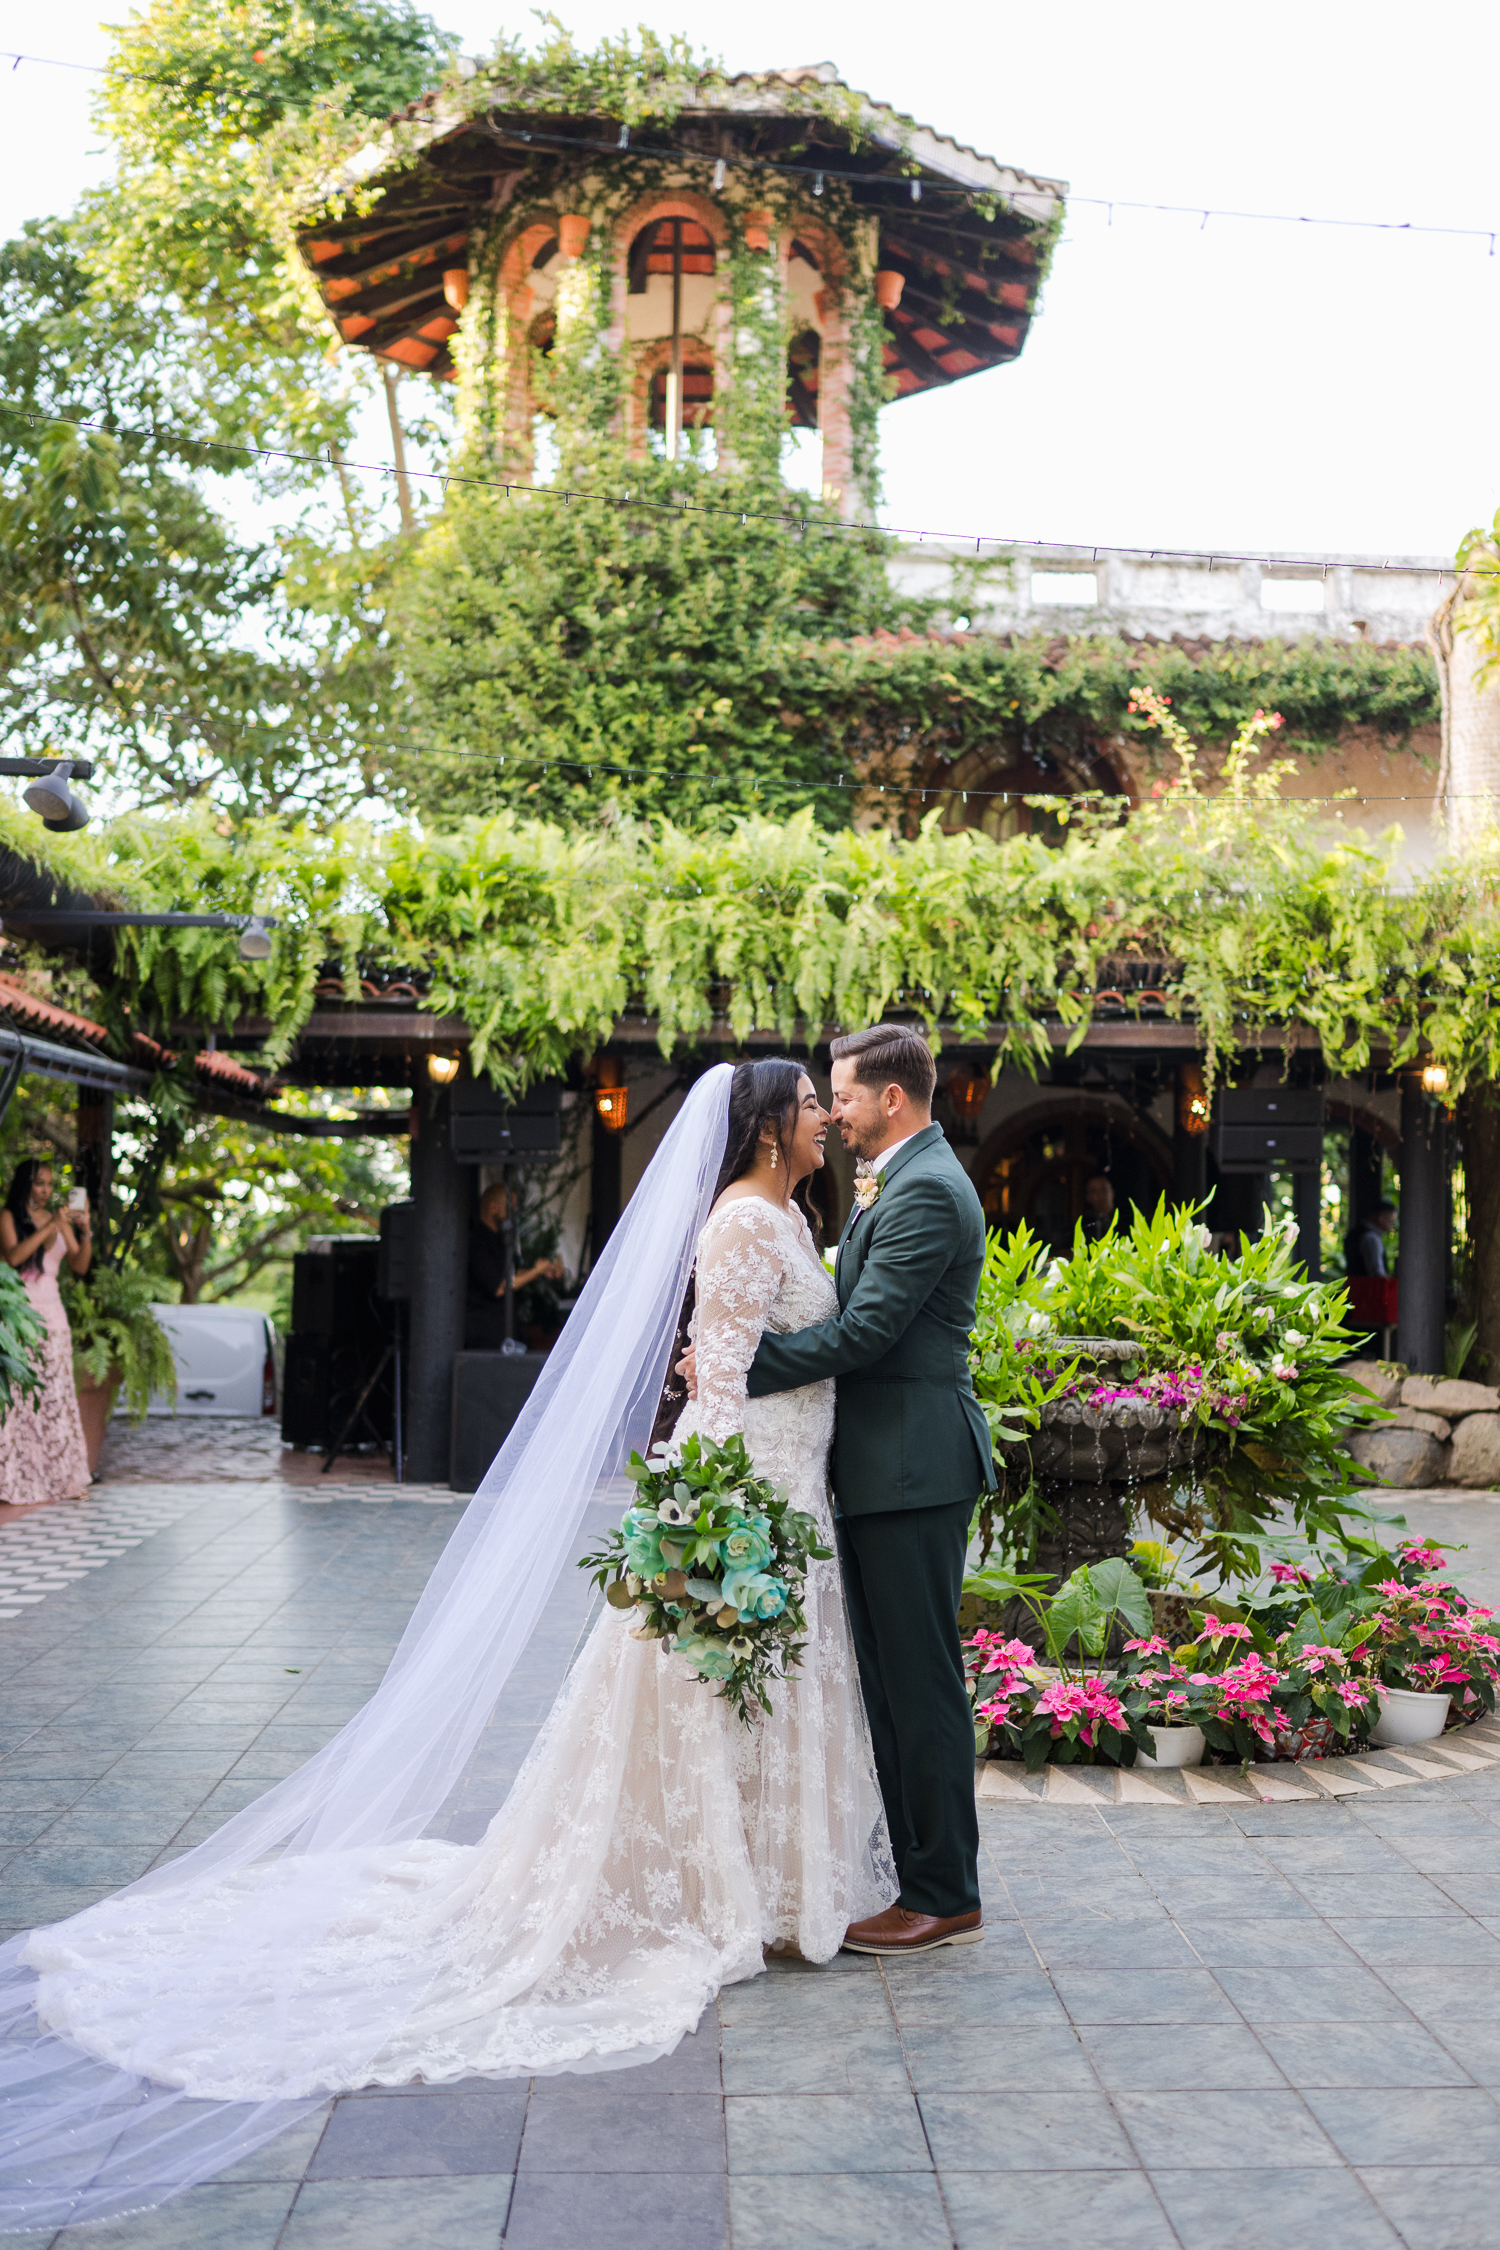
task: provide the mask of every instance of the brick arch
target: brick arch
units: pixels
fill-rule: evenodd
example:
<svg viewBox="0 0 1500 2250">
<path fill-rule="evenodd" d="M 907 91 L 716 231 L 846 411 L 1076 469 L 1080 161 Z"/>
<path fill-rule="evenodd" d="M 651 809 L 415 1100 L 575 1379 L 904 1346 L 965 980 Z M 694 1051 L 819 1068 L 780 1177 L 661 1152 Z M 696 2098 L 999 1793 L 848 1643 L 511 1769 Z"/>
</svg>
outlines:
<svg viewBox="0 0 1500 2250">
<path fill-rule="evenodd" d="M 669 194 L 649 194 L 640 198 L 616 221 L 614 229 L 614 248 L 623 273 L 623 261 L 631 244 L 644 225 L 656 220 L 675 217 L 690 219 L 703 226 L 720 251 L 729 241 L 729 226 L 722 210 L 709 198 L 688 190 Z"/>
<path fill-rule="evenodd" d="M 670 364 L 670 339 L 657 338 L 641 346 L 635 359 L 631 383 L 629 409 L 630 457 L 643 460 L 649 452 L 649 400 L 651 384 L 655 375 Z M 720 366 L 711 343 L 698 338 L 699 350 L 691 356 L 705 357 L 710 361 L 714 382 L 714 402 L 717 407 L 721 377 Z M 688 338 L 684 337 L 685 361 L 688 356 Z M 710 414 L 708 426 L 712 426 L 714 416 Z M 689 426 L 685 413 L 684 426 Z"/>
<path fill-rule="evenodd" d="M 792 239 L 800 240 L 817 253 L 819 272 L 836 287 L 847 286 L 853 276 L 847 250 L 833 230 L 823 220 L 811 215 L 800 216 L 781 222 L 779 254 L 784 262 L 789 261 Z"/>
<path fill-rule="evenodd" d="M 498 300 L 506 315 L 506 363 L 504 371 L 503 446 L 506 463 L 530 473 L 532 462 L 532 394 L 530 356 L 527 348 L 534 308 L 527 308 L 525 319 L 520 318 L 522 292 L 529 290 L 533 259 L 544 243 L 558 236 L 557 218 L 535 213 L 516 231 L 500 259 L 495 286 Z"/>
<path fill-rule="evenodd" d="M 497 289 L 503 300 L 508 301 L 519 288 L 528 285 L 532 264 L 537 252 L 547 240 L 558 238 L 560 222 L 553 216 L 537 216 L 528 221 L 513 237 L 501 258 L 497 279 Z"/>
</svg>

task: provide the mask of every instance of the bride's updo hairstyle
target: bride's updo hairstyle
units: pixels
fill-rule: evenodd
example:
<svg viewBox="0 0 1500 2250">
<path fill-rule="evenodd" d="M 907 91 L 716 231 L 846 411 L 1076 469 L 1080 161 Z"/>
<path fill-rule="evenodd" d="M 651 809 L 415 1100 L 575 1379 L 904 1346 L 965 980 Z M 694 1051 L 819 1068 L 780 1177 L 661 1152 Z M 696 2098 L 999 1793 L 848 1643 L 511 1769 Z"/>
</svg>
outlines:
<svg viewBox="0 0 1500 2250">
<path fill-rule="evenodd" d="M 784 1058 L 767 1058 L 736 1064 L 729 1099 L 725 1152 L 714 1190 L 714 1201 L 733 1182 L 747 1176 L 754 1167 L 763 1128 L 770 1126 L 783 1160 L 787 1162 L 798 1119 L 800 1080 L 808 1074 L 805 1066 Z M 792 1197 L 807 1219 L 816 1240 L 821 1229 L 818 1215 L 807 1199 L 807 1181 L 802 1182 Z"/>
</svg>

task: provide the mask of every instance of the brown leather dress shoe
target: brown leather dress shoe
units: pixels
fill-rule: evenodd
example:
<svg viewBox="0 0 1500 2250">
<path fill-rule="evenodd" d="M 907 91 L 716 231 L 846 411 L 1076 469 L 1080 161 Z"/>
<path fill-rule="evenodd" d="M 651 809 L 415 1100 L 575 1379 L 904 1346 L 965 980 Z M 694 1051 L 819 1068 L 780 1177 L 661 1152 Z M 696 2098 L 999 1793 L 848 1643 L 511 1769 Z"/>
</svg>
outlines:
<svg viewBox="0 0 1500 2250">
<path fill-rule="evenodd" d="M 879 1915 L 850 1925 L 843 1942 L 844 1950 L 883 1955 L 909 1955 L 951 1945 L 965 1945 L 983 1941 L 982 1913 L 978 1910 L 958 1917 L 939 1917 L 912 1912 L 897 1904 L 886 1909 Z"/>
</svg>

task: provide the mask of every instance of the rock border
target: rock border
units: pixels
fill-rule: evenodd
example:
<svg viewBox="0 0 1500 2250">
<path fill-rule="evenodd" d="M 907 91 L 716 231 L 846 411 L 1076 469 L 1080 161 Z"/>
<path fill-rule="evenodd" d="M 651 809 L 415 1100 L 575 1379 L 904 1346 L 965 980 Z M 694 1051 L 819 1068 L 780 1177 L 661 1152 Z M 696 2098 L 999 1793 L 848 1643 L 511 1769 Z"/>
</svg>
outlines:
<svg viewBox="0 0 1500 2250">
<path fill-rule="evenodd" d="M 1380 1749 L 1314 1760 L 1275 1762 L 1241 1768 L 1227 1766 L 1156 1769 L 1048 1765 L 1029 1776 L 1016 1761 L 984 1760 L 976 1766 L 976 1799 L 979 1804 L 1083 1805 L 1156 1804 L 1199 1806 L 1251 1805 L 1350 1797 L 1439 1780 L 1456 1780 L 1468 1773 L 1500 1768 L 1500 1718 L 1492 1718 L 1410 1749 Z"/>
</svg>

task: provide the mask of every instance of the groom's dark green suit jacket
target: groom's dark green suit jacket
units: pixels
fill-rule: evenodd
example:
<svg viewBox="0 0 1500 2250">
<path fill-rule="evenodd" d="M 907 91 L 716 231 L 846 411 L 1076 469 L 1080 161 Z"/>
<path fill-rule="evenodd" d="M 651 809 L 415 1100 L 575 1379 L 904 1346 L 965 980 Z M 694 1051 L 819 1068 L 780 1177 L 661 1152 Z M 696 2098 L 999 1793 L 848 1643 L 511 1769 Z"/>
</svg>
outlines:
<svg viewBox="0 0 1500 2250">
<path fill-rule="evenodd" d="M 976 1191 L 936 1124 L 900 1143 L 882 1168 L 880 1193 L 869 1211 L 854 1210 L 840 1242 L 835 1275 L 840 1309 L 837 1317 L 786 1335 L 764 1335 L 749 1373 L 748 1394 L 760 1397 L 836 1376 L 838 1406 L 833 1461 L 834 1498 L 844 1516 L 952 1504 L 995 1484 L 989 1430 L 972 1388 L 967 1355 L 985 1246 L 983 1213 Z"/>
</svg>

